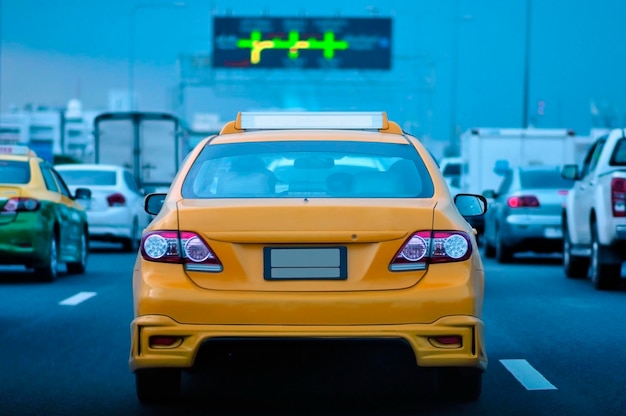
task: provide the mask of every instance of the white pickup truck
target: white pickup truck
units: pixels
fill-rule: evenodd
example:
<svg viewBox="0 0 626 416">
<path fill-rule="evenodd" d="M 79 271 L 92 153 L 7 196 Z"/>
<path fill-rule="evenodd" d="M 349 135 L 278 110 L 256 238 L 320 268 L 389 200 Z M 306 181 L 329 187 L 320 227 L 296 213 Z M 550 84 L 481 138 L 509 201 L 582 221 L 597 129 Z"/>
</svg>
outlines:
<svg viewBox="0 0 626 416">
<path fill-rule="evenodd" d="M 607 134 L 599 137 L 590 147 L 584 158 L 581 166 L 568 164 L 562 167 L 562 176 L 576 181 L 573 187 L 568 193 L 562 215 L 564 236 L 563 253 L 564 270 L 567 277 L 574 278 L 589 277 L 597 290 L 616 289 L 620 284 L 622 263 L 626 260 L 626 130 L 621 128 L 612 130 Z"/>
</svg>

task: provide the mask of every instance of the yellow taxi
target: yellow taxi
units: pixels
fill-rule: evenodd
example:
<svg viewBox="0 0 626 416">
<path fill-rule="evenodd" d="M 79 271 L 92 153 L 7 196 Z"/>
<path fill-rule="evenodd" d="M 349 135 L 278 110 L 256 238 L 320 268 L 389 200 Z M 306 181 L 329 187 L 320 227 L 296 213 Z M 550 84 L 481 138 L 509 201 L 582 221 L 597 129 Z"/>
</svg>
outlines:
<svg viewBox="0 0 626 416">
<path fill-rule="evenodd" d="M 0 145 L 0 265 L 23 265 L 33 270 L 38 280 L 53 281 L 58 277 L 60 263 L 65 263 L 68 273 L 81 274 L 85 272 L 88 254 L 88 222 L 86 213 L 79 201 L 90 198 L 92 192 L 86 188 L 77 189 L 73 195 L 61 177 L 51 164 L 40 158 L 26 146 L 16 145 Z"/>
<path fill-rule="evenodd" d="M 474 231 L 465 218 L 485 214 L 487 201 L 481 195 L 459 194 L 453 199 L 436 162 L 421 141 L 405 132 L 383 112 L 241 112 L 217 134 L 204 139 L 188 155 L 167 194 L 149 194 L 145 200 L 146 212 L 156 216 L 143 234 L 133 273 L 134 317 L 131 326 L 130 370 L 135 374 L 137 396 L 143 404 L 172 400 L 180 394 L 182 371 L 195 370 L 213 347 L 227 343 L 234 348 L 254 348 L 261 339 L 283 343 L 318 340 L 361 343 L 375 340 L 399 351 L 410 351 L 411 367 L 435 370 L 438 391 L 459 400 L 478 400 L 487 363 L 482 316 L 484 273 Z"/>
</svg>

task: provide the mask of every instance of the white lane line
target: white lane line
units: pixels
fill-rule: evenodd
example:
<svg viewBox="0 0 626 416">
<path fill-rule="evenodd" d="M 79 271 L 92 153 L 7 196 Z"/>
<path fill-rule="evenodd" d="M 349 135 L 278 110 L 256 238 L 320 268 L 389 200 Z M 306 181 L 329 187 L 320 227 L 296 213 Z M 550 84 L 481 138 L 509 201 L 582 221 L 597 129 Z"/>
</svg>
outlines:
<svg viewBox="0 0 626 416">
<path fill-rule="evenodd" d="M 540 373 L 525 360 L 523 359 L 505 359 L 507 360 L 499 360 L 509 372 L 528 390 L 557 390 L 557 388 L 552 384 Z"/>
<path fill-rule="evenodd" d="M 97 292 L 80 292 L 75 295 L 63 300 L 58 304 L 61 305 L 65 305 L 74 306 L 83 302 L 94 296 L 96 296 Z"/>
</svg>

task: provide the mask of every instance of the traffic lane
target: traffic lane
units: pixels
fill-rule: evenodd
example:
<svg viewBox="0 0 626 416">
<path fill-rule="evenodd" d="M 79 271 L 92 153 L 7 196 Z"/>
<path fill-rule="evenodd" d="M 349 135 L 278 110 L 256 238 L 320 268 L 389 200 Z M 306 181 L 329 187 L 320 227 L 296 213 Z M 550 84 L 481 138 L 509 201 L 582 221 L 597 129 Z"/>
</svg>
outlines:
<svg viewBox="0 0 626 416">
<path fill-rule="evenodd" d="M 0 300 L 3 304 L 0 327 L 3 343 L 0 365 L 6 376 L 0 378 L 0 414 L 16 415 L 41 414 L 43 408 L 48 415 L 119 414 L 133 414 L 141 410 L 134 393 L 134 380 L 127 365 L 132 314 L 132 265 L 136 256 L 132 254 L 119 254 L 114 250 L 94 249 L 90 256 L 86 275 L 63 275 L 54 283 L 41 283 L 29 278 L 29 272 L 13 269 L 8 273 L 0 267 Z M 82 293 L 96 293 L 80 302 L 67 302 Z"/>
<path fill-rule="evenodd" d="M 484 380 L 484 394 L 478 402 L 467 404 L 450 403 L 444 399 L 427 399 L 415 393 L 418 383 L 405 372 L 400 375 L 375 365 L 350 368 L 346 365 L 334 367 L 322 362 L 298 365 L 288 356 L 276 369 L 263 362 L 246 367 L 226 367 L 209 374 L 185 375 L 182 401 L 170 406 L 143 407 L 136 401 L 133 377 L 127 366 L 129 337 L 128 326 L 132 316 L 132 299 L 129 276 L 135 256 L 112 253 L 94 253 L 85 279 L 63 278 L 53 284 L 25 285 L 20 296 L 2 299 L 13 310 L 28 314 L 24 321 L 30 321 L 32 315 L 20 305 L 26 299 L 39 296 L 45 300 L 46 290 L 33 297 L 35 289 L 69 286 L 62 294 L 94 291 L 98 294 L 70 307 L 58 304 L 64 299 L 55 294 L 44 302 L 52 305 L 34 314 L 42 323 L 31 328 L 24 326 L 5 343 L 11 347 L 1 356 L 3 368 L 17 370 L 6 373 L 18 374 L 2 392 L 2 403 L 9 404 L 21 414 L 39 414 L 44 406 L 52 414 L 204 414 L 294 413 L 339 414 L 457 414 L 461 412 L 476 414 L 502 414 L 502 409 L 509 409 L 510 414 L 553 414 L 558 411 L 573 414 L 596 414 L 606 408 L 608 414 L 624 405 L 618 397 L 611 403 L 605 403 L 605 397 L 613 398 L 621 392 L 618 384 L 603 385 L 604 364 L 593 363 L 597 372 L 584 381 L 575 378 L 567 383 L 554 375 L 554 360 L 571 374 L 573 359 L 562 354 L 550 358 L 552 347 L 525 335 L 538 326 L 524 327 L 530 320 L 520 320 L 518 315 L 531 316 L 534 309 L 527 298 L 536 298 L 539 290 L 554 294 L 556 300 L 562 292 L 568 298 L 581 298 L 592 291 L 584 283 L 578 292 L 567 293 L 569 279 L 560 280 L 559 265 L 540 263 L 522 263 L 504 267 L 488 260 L 485 264 L 488 276 L 485 315 L 490 365 Z M 557 386 L 558 390 L 527 390 L 499 360 L 525 359 Z M 585 395 L 585 385 L 600 392 L 599 397 Z M 582 371 L 587 373 L 589 364 L 582 362 Z M 544 320 L 551 320 L 553 316 L 546 314 Z"/>
<path fill-rule="evenodd" d="M 623 328 L 624 305 L 626 301 L 626 289 L 623 285 L 619 291 L 596 291 L 588 279 L 568 279 L 564 275 L 560 258 L 553 256 L 521 256 L 513 264 L 502 265 L 490 259 L 485 260 L 486 279 L 485 314 L 487 349 L 490 360 L 489 373 L 506 369 L 502 361 L 524 359 L 557 389 L 528 390 L 543 395 L 544 412 L 551 409 L 570 414 L 598 414 L 599 408 L 612 415 L 626 414 L 626 404 L 622 390 L 624 376 L 615 368 L 623 368 L 626 364 L 626 354 L 620 346 L 626 344 L 626 332 Z"/>
</svg>

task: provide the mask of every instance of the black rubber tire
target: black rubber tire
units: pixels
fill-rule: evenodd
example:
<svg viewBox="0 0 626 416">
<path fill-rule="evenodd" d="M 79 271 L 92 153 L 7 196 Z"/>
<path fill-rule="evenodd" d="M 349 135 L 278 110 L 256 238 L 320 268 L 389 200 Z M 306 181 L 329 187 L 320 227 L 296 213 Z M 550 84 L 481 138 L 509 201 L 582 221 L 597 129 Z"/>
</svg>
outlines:
<svg viewBox="0 0 626 416">
<path fill-rule="evenodd" d="M 156 368 L 152 369 L 140 369 L 135 371 L 136 391 L 137 396 L 140 402 L 145 405 L 156 404 L 170 403 L 176 400 L 180 397 L 181 381 L 181 370 L 176 368 Z"/>
<path fill-rule="evenodd" d="M 86 232 L 82 233 L 81 237 L 80 258 L 78 262 L 69 262 L 66 265 L 68 274 L 84 274 L 86 270 L 87 261 L 89 252 L 88 242 L 88 238 Z"/>
<path fill-rule="evenodd" d="M 484 237 L 484 254 L 486 258 L 495 258 L 496 254 L 496 248 L 492 245 L 490 243 L 487 237 L 485 235 Z"/>
<path fill-rule="evenodd" d="M 47 282 L 51 282 L 55 281 L 58 277 L 58 270 L 59 266 L 58 261 L 58 257 L 57 242 L 56 233 L 51 233 L 49 250 L 47 264 L 40 266 L 35 266 L 34 271 L 35 275 L 39 280 Z"/>
<path fill-rule="evenodd" d="M 505 245 L 503 241 L 501 236 L 501 232 L 497 229 L 496 236 L 496 240 L 495 257 L 498 263 L 510 263 L 513 261 L 514 251 L 513 249 Z"/>
<path fill-rule="evenodd" d="M 574 279 L 584 278 L 588 275 L 588 271 L 590 263 L 590 259 L 587 257 L 576 256 L 571 254 L 571 241 L 567 227 L 564 220 L 563 225 L 563 267 L 566 277 Z"/>
<path fill-rule="evenodd" d="M 621 264 L 603 263 L 606 256 L 605 253 L 609 248 L 600 244 L 598 238 L 597 225 L 592 223 L 591 234 L 592 246 L 591 263 L 589 267 L 589 277 L 597 290 L 614 290 L 619 286 L 620 278 Z"/>
<path fill-rule="evenodd" d="M 138 235 L 139 233 L 138 220 L 135 218 L 133 222 L 131 233 L 132 237 L 124 240 L 122 242 L 123 247 L 122 248 L 123 251 L 129 253 L 136 253 L 139 248 L 139 239 Z"/>
<path fill-rule="evenodd" d="M 441 368 L 439 371 L 439 381 L 438 385 L 440 397 L 454 401 L 461 402 L 473 402 L 480 398 L 482 391 L 482 381 L 483 371 L 475 368 Z"/>
</svg>

